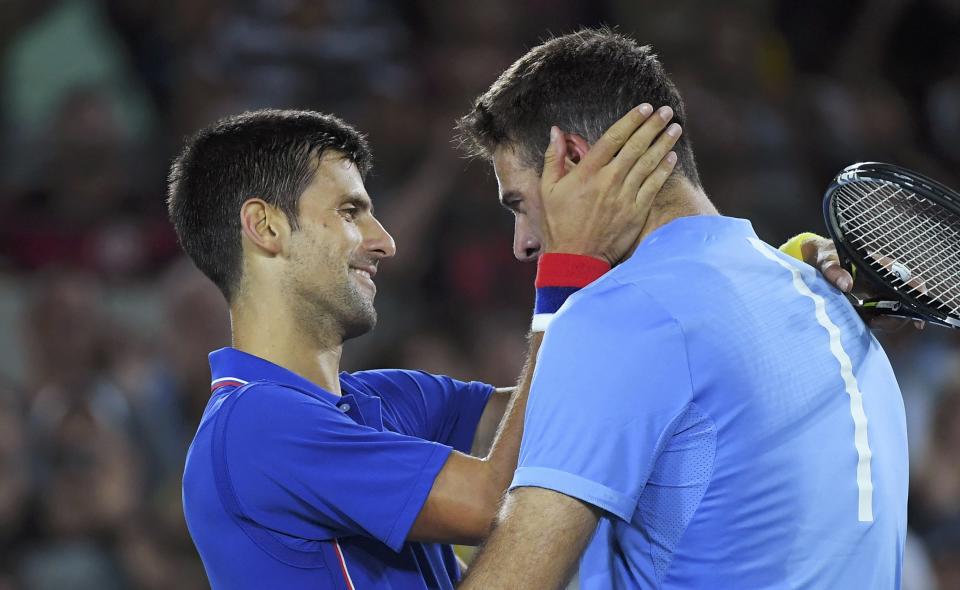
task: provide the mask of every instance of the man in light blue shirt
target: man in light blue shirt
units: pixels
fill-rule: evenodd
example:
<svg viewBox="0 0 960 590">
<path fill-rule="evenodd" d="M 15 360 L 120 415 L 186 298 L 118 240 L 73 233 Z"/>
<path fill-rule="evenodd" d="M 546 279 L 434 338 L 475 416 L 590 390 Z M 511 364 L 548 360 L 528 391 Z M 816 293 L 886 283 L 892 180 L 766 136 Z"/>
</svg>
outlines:
<svg viewBox="0 0 960 590">
<path fill-rule="evenodd" d="M 531 388 L 518 468 L 495 529 L 462 588 L 563 588 L 580 558 L 580 588 L 731 588 L 899 588 L 905 532 L 908 471 L 904 411 L 899 389 L 885 354 L 844 296 L 813 271 L 760 241 L 748 221 L 720 216 L 701 188 L 690 144 L 680 139 L 676 172 L 657 196 L 638 237 L 622 251 L 622 262 L 590 285 L 570 295 L 555 314 L 541 314 L 546 329 Z M 543 169 L 543 177 L 562 175 L 590 152 L 594 131 L 640 93 L 649 101 L 672 106 L 674 120 L 684 125 L 683 101 L 649 48 L 607 31 L 584 31 L 551 40 L 533 49 L 504 73 L 463 122 L 467 134 L 494 163 L 503 203 L 517 213 L 516 256 L 537 258 L 558 208 L 538 190 L 540 173 L 527 155 L 543 149 L 534 128 L 551 129 L 550 150 L 558 150 L 559 167 Z M 566 102 L 542 94 L 546 81 L 576 98 Z M 591 215 L 591 203 L 582 203 L 583 217 Z"/>
</svg>

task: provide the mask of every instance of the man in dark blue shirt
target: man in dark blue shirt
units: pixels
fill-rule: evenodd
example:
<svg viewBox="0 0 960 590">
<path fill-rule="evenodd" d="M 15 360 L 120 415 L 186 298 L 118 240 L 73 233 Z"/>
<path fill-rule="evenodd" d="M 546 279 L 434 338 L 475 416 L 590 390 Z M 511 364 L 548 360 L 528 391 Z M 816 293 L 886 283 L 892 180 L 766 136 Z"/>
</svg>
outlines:
<svg viewBox="0 0 960 590">
<path fill-rule="evenodd" d="M 530 373 L 528 366 L 506 411 L 508 392 L 495 393 L 491 386 L 409 371 L 375 371 L 346 374 L 339 371 L 342 342 L 371 330 L 376 321 L 374 277 L 380 261 L 395 254 L 394 241 L 376 219 L 362 180 L 371 158 L 363 137 L 337 118 L 306 111 L 257 111 L 222 120 L 194 136 L 171 167 L 169 212 L 183 249 L 223 293 L 230 305 L 233 347 L 211 353 L 212 395 L 188 454 L 183 481 L 183 502 L 187 523 L 213 588 L 341 588 L 450 589 L 459 578 L 459 569 L 449 543 L 476 543 L 487 535 L 500 498 L 514 474 Z M 566 267 L 548 277 L 563 289 L 566 280 L 584 283 L 604 272 L 629 227 L 641 227 L 650 202 L 672 169 L 674 136 L 660 133 L 667 124 L 647 105 L 629 111 L 565 179 L 545 189 L 561 200 L 605 199 L 606 207 L 588 219 L 571 216 L 552 225 L 544 251 L 565 253 Z M 482 459 L 468 456 L 478 423 L 505 415 L 489 455 Z M 541 338 L 533 335 L 530 358 L 534 358 Z"/>
</svg>

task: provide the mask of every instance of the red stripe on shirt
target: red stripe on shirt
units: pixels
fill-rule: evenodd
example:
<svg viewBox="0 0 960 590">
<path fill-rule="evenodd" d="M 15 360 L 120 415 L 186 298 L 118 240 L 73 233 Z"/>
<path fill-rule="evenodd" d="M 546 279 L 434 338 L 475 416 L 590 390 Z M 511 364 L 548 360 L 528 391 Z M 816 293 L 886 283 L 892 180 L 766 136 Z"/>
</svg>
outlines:
<svg viewBox="0 0 960 590">
<path fill-rule="evenodd" d="M 355 590 L 355 587 L 349 574 L 342 551 L 336 538 L 333 542 L 334 548 L 340 563 L 341 570 L 345 580 L 348 590 Z"/>
<path fill-rule="evenodd" d="M 244 383 L 237 381 L 223 381 L 211 385 L 211 392 L 215 391 L 221 388 L 230 386 L 232 387 L 236 387 L 244 385 Z"/>
</svg>

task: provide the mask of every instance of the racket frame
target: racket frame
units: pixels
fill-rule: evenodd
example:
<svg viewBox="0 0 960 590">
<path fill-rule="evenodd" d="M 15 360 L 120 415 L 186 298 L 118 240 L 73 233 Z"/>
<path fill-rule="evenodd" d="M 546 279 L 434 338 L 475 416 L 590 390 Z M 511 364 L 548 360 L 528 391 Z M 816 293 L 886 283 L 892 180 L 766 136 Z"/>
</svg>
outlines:
<svg viewBox="0 0 960 590">
<path fill-rule="evenodd" d="M 933 308 L 907 293 L 903 293 L 888 284 L 889 279 L 883 276 L 846 241 L 836 214 L 835 192 L 843 186 L 858 181 L 872 181 L 892 183 L 945 208 L 960 216 L 960 195 L 942 183 L 920 174 L 895 165 L 877 162 L 861 162 L 845 167 L 834 179 L 825 192 L 823 203 L 825 220 L 828 231 L 836 246 L 841 264 L 848 272 L 864 273 L 873 285 L 884 288 L 879 297 L 864 300 L 852 295 L 850 297 L 858 306 L 870 309 L 879 314 L 922 320 L 960 330 L 960 320 Z"/>
</svg>

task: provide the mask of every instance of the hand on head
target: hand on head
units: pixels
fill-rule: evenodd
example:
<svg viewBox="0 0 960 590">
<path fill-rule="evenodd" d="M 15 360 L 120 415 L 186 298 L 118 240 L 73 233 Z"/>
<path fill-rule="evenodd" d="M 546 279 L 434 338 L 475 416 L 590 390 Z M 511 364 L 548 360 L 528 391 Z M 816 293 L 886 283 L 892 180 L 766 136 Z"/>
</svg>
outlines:
<svg viewBox="0 0 960 590">
<path fill-rule="evenodd" d="M 654 114 L 651 105 L 644 104 L 633 109 L 611 126 L 570 170 L 566 133 L 555 127 L 551 127 L 551 140 L 544 157 L 544 169 L 541 182 L 544 212 L 543 236 L 544 252 L 561 252 L 593 256 L 614 264 L 622 260 L 633 248 L 645 224 L 655 197 L 673 171 L 678 156 L 671 150 L 682 132 L 680 126 L 675 124 L 664 130 L 674 114 L 669 107 L 663 107 Z"/>
</svg>

